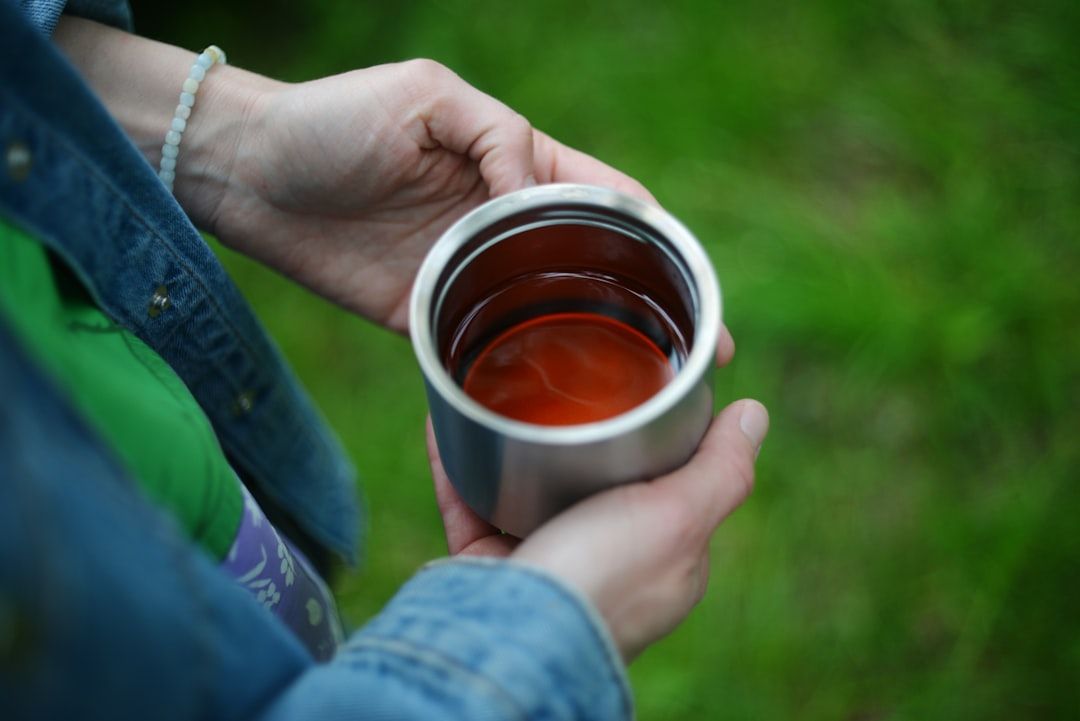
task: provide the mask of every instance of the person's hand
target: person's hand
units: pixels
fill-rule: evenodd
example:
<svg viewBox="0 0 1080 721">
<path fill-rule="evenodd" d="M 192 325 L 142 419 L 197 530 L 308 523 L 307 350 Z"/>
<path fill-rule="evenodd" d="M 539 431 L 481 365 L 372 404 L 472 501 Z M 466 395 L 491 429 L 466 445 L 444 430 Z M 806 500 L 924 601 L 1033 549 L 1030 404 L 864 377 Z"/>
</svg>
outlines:
<svg viewBox="0 0 1080 721">
<path fill-rule="evenodd" d="M 297 85 L 284 84 L 229 65 L 211 68 L 198 88 L 197 103 L 186 124 L 174 182 L 175 196 L 197 226 L 216 235 L 224 244 L 259 260 L 343 306 L 395 330 L 406 331 L 408 295 L 419 264 L 434 241 L 451 223 L 490 197 L 537 183 L 580 182 L 615 188 L 650 202 L 653 198 L 633 179 L 534 130 L 525 118 L 471 86 L 437 63 L 421 60 L 364 69 Z M 164 128 L 176 105 L 176 90 L 195 57 L 189 52 L 77 17 L 63 16 L 53 37 L 141 150 L 152 168 L 160 163 Z"/>
<path fill-rule="evenodd" d="M 247 104 L 246 119 L 223 189 L 214 183 L 214 193 L 200 193 L 198 186 L 177 184 L 179 198 L 227 245 L 264 262 L 341 305 L 392 329 L 405 331 L 409 291 L 416 272 L 429 247 L 448 226 L 487 198 L 540 182 L 584 182 L 612 187 L 650 201 L 652 197 L 635 181 L 588 156 L 564 146 L 532 128 L 526 119 L 473 87 L 439 64 L 422 60 L 370 68 L 303 84 L 259 86 Z"/>
<path fill-rule="evenodd" d="M 605 620 L 624 658 L 630 660 L 651 643 L 674 629 L 704 594 L 709 572 L 708 544 L 714 530 L 743 501 L 753 486 L 755 459 L 768 428 L 768 415 L 759 402 L 745 399 L 728 406 L 714 420 L 695 455 L 681 469 L 652 481 L 621 486 L 588 498 L 549 521 L 523 540 L 501 533 L 465 506 L 445 475 L 429 424 L 428 445 L 438 506 L 442 514 L 450 553 L 503 556 L 544 569 L 588 597 Z M 717 356 L 721 366 L 730 360 L 735 348 L 730 335 L 723 331 Z"/>
</svg>

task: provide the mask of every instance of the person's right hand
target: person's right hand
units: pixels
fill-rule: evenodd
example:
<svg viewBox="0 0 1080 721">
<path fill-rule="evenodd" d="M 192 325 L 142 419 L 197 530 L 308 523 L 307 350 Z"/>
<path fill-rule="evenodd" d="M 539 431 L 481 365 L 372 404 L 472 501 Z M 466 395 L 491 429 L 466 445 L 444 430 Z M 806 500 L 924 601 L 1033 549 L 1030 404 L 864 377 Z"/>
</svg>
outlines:
<svg viewBox="0 0 1080 721">
<path fill-rule="evenodd" d="M 648 192 L 632 178 L 535 130 L 523 116 L 475 88 L 438 63 L 422 60 L 373 67 L 295 85 L 270 82 L 228 67 L 216 70 L 207 78 L 227 88 L 253 87 L 243 116 L 247 118 L 231 156 L 218 171 L 225 183 L 197 182 L 185 175 L 198 167 L 178 165 L 177 198 L 227 246 L 251 256 L 349 310 L 398 332 L 406 331 L 410 291 L 418 268 L 432 245 L 450 225 L 489 198 L 540 183 L 577 182 L 614 188 L 654 203 Z M 200 108 L 203 117 L 228 116 L 227 109 Z M 227 92 L 207 96 L 208 104 Z M 213 136 L 208 130 L 194 139 Z"/>
<path fill-rule="evenodd" d="M 621 486 L 586 499 L 540 527 L 524 541 L 502 533 L 479 517 L 464 504 L 444 472 L 429 424 L 428 443 L 437 500 L 443 518 L 450 554 L 505 556 L 538 567 L 583 593 L 599 610 L 624 658 L 628 661 L 677 626 L 704 594 L 709 572 L 708 542 L 716 528 L 745 498 L 753 486 L 755 459 L 768 428 L 768 414 L 758 401 L 743 400 L 730 405 L 715 418 L 693 458 L 679 470 L 652 481 Z M 717 356 L 718 365 L 725 365 L 734 354 L 734 343 L 727 330 L 722 328 Z"/>
</svg>

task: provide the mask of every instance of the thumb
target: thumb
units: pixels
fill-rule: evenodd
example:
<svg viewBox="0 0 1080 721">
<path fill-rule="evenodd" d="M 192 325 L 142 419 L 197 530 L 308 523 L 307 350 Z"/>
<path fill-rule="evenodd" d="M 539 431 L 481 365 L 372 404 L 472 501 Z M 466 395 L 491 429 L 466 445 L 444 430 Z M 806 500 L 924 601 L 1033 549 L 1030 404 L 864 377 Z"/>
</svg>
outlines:
<svg viewBox="0 0 1080 721">
<path fill-rule="evenodd" d="M 428 86 L 430 100 L 422 112 L 430 138 L 443 147 L 468 157 L 476 163 L 492 197 L 535 184 L 532 126 L 526 118 L 492 97 L 474 88 L 448 69 L 429 60 L 414 65 L 423 76 L 419 82 Z"/>
<path fill-rule="evenodd" d="M 700 510 L 702 520 L 709 524 L 708 533 L 742 503 L 752 490 L 754 482 L 754 464 L 769 427 L 768 413 L 761 403 L 748 399 L 735 402 L 723 410 L 713 421 L 697 451 L 688 463 L 678 470 L 655 481 L 655 485 L 666 486 L 665 491 L 680 496 Z"/>
</svg>

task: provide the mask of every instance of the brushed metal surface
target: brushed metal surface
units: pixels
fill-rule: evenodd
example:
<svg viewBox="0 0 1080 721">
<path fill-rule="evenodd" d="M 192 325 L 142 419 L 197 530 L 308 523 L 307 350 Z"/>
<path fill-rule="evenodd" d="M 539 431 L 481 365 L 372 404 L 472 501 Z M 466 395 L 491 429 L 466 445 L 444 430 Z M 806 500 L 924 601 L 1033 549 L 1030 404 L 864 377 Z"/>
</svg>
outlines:
<svg viewBox="0 0 1080 721">
<path fill-rule="evenodd" d="M 710 261 L 693 235 L 666 211 L 612 190 L 575 184 L 553 184 L 527 189 L 496 198 L 463 217 L 438 240 L 420 268 L 411 296 L 410 333 L 425 382 L 436 438 L 449 478 L 470 508 L 500 528 L 521 537 L 575 501 L 614 485 L 652 478 L 682 465 L 693 453 L 711 420 L 714 356 L 721 320 L 720 290 Z M 605 312 L 634 314 L 641 329 L 662 344 L 673 334 L 676 341 L 668 347 L 678 374 L 652 398 L 626 413 L 598 422 L 569 426 L 543 426 L 512 420 L 490 411 L 463 393 L 456 365 L 469 362 L 464 349 L 478 345 L 537 310 L 510 292 L 500 294 L 508 279 L 528 273 L 558 273 L 568 270 L 613 276 L 645 291 L 651 310 L 631 297 L 595 290 L 588 301 L 605 303 Z M 560 299 L 558 283 L 543 299 L 545 313 L 582 297 Z"/>
</svg>

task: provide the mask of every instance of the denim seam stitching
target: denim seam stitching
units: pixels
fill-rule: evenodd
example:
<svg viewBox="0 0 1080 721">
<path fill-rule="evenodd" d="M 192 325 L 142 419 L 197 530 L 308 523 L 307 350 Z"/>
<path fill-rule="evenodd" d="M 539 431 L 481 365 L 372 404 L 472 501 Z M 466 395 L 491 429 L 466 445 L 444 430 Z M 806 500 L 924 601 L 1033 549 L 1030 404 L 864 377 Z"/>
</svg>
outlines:
<svg viewBox="0 0 1080 721">
<path fill-rule="evenodd" d="M 540 569 L 521 563 L 510 560 L 459 556 L 434 560 L 426 564 L 420 569 L 420 573 L 444 566 L 458 565 L 489 569 L 508 567 L 524 573 L 541 582 L 571 603 L 585 619 L 594 639 L 604 650 L 610 677 L 614 680 L 620 691 L 620 700 L 625 718 L 633 718 L 633 706 L 623 662 L 614 647 L 614 643 L 606 629 L 605 623 L 591 603 L 575 591 Z"/>
<path fill-rule="evenodd" d="M 343 661 L 352 665 L 356 662 L 365 663 L 366 659 L 357 659 L 347 660 L 351 651 L 367 649 L 388 653 L 413 664 L 427 666 L 462 678 L 475 687 L 484 691 L 514 712 L 516 717 L 524 721 L 528 721 L 529 717 L 528 711 L 520 704 L 510 691 L 498 683 L 470 668 L 462 662 L 435 649 L 421 646 L 406 640 L 373 635 L 360 634 L 343 650 L 342 657 Z"/>
<path fill-rule="evenodd" d="M 256 362 L 259 356 L 250 340 L 227 317 L 216 298 L 180 252 L 140 213 L 131 205 L 117 187 L 109 179 L 98 172 L 95 164 L 77 148 L 68 143 L 65 137 L 55 132 L 47 122 L 37 122 L 38 130 L 68 151 L 73 159 L 129 211 L 131 216 L 146 230 L 154 243 L 160 245 L 193 284 L 200 289 L 202 295 L 214 309 L 214 318 L 230 331 L 244 351 L 251 367 L 259 367 L 261 363 Z M 329 531 L 308 513 L 300 512 L 306 524 L 313 525 L 341 546 L 351 546 L 351 540 L 344 535 Z M 233 455 L 261 471 L 261 475 L 265 476 L 267 472 L 265 464 L 244 449 L 242 442 L 237 449 L 232 449 Z M 292 500 L 290 494 L 280 492 L 271 483 L 261 486 L 278 502 Z M 39 115 L 16 98 L 17 111 L 26 119 L 41 120 Z M 224 378 L 235 393 L 242 385 L 233 373 L 225 373 Z M 104 305 L 96 292 L 91 291 L 100 306 Z M 268 378 L 270 385 L 277 385 L 272 378 Z M 6 99 L 11 99 L 10 94 L 5 94 Z"/>
<path fill-rule="evenodd" d="M 148 234 L 156 244 L 161 246 L 194 285 L 198 287 L 202 295 L 215 309 L 214 317 L 231 331 L 243 345 L 248 356 L 256 356 L 252 345 L 243 333 L 228 318 L 208 286 L 204 283 L 183 254 L 141 213 L 128 200 L 118 187 L 107 177 L 98 172 L 97 165 L 78 148 L 71 145 L 65 136 L 58 133 L 34 111 L 23 104 L 19 103 L 22 116 L 38 120 L 38 131 L 48 135 L 54 142 L 63 147 L 80 166 L 106 189 L 109 194 L 120 203 Z M 100 304 L 100 298 L 94 298 Z"/>
<path fill-rule="evenodd" d="M 258 353 L 250 339 L 228 317 L 217 298 L 181 252 L 131 203 L 109 177 L 102 175 L 98 170 L 96 163 L 78 148 L 71 145 L 65 136 L 58 133 L 33 110 L 22 103 L 17 103 L 24 118 L 37 120 L 38 130 L 60 146 L 115 199 L 119 202 L 148 234 L 154 244 L 159 246 L 166 252 L 192 285 L 197 287 L 202 297 L 213 307 L 215 320 L 228 329 L 239 342 L 252 366 L 257 366 Z M 235 374 L 229 373 L 226 377 L 235 391 L 245 384 L 236 382 Z M 95 288 L 94 284 L 87 283 L 88 287 Z M 94 299 L 103 306 L 99 297 Z M 181 209 L 185 220 L 190 221 Z"/>
</svg>

